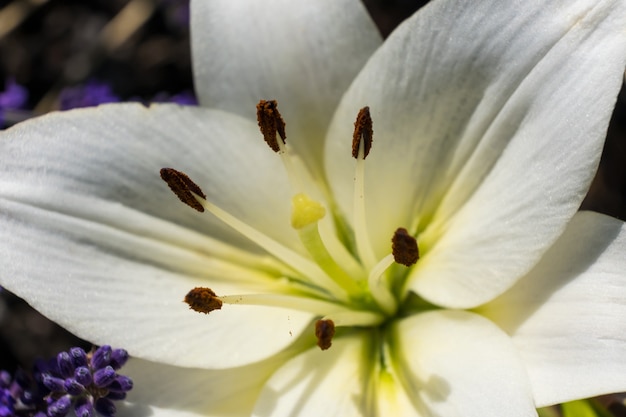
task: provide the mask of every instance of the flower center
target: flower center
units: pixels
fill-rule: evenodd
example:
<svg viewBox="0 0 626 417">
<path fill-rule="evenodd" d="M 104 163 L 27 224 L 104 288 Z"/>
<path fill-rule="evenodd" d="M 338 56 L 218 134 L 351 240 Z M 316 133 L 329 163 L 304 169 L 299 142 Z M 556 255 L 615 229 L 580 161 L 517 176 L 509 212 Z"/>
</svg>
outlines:
<svg viewBox="0 0 626 417">
<path fill-rule="evenodd" d="M 285 124 L 278 110 L 276 101 L 261 100 L 257 106 L 257 121 L 265 141 L 272 150 L 280 155 L 293 190 L 291 224 L 307 253 L 302 254 L 284 245 L 208 201 L 201 188 L 182 172 L 169 168 L 161 169 L 161 177 L 181 201 L 200 212 L 208 211 L 275 257 L 272 265 L 253 259 L 245 259 L 245 266 L 265 273 L 272 282 L 267 292 L 255 294 L 238 294 L 218 295 L 208 288 L 196 287 L 188 293 L 184 301 L 195 311 L 207 314 L 228 304 L 264 305 L 289 308 L 310 312 L 318 316 L 315 327 L 315 334 L 320 348 L 324 350 L 331 346 L 336 327 L 372 327 L 380 325 L 398 314 L 399 306 L 404 300 L 402 289 L 406 268 L 415 264 L 419 258 L 418 242 L 405 228 L 399 227 L 391 236 L 390 254 L 380 259 L 375 255 L 368 232 L 365 205 L 365 160 L 371 150 L 373 138 L 372 121 L 368 107 L 362 108 L 357 115 L 352 143 L 352 156 L 356 159 L 353 204 L 353 225 L 349 227 L 337 212 L 327 218 L 328 208 L 335 207 L 330 196 L 321 191 L 303 162 L 286 140 Z M 354 249 L 342 241 L 337 230 L 353 230 Z M 223 261 L 241 264 L 241 259 L 230 259 L 226 249 Z"/>
</svg>

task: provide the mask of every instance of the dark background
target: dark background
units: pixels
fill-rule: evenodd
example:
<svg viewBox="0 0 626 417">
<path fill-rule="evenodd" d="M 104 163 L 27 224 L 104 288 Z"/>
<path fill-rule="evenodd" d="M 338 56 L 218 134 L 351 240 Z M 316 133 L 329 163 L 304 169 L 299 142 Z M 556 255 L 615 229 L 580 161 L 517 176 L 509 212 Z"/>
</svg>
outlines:
<svg viewBox="0 0 626 417">
<path fill-rule="evenodd" d="M 112 96 L 119 100 L 164 101 L 181 94 L 188 97 L 193 95 L 188 26 L 188 0 L 0 0 L 0 94 L 5 80 L 12 79 L 26 89 L 29 98 L 17 109 L 5 110 L 4 126 L 60 108 L 60 94 L 68 88 L 95 82 L 107 86 Z M 6 291 L 0 291 L 0 369 L 14 370 L 18 366 L 29 368 L 36 357 L 50 357 L 77 344 L 89 349 L 89 344 L 76 338 L 40 315 L 21 300 Z M 582 208 L 602 212 L 624 220 L 626 216 L 626 93 L 622 89 L 611 123 L 600 168 Z M 383 35 L 387 36 L 397 25 L 426 2 L 422 0 L 363 0 Z M 626 415 L 615 407 L 615 415 Z"/>
</svg>

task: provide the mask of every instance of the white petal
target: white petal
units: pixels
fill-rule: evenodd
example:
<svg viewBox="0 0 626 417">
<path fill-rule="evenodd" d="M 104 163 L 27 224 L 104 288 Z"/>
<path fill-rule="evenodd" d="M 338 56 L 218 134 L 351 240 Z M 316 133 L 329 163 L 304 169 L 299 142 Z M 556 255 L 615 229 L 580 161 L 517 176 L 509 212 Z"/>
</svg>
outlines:
<svg viewBox="0 0 626 417">
<path fill-rule="evenodd" d="M 210 286 L 220 295 L 251 292 L 269 284 L 261 272 L 221 262 L 213 256 L 220 247 L 197 231 L 229 238 L 234 233 L 214 226 L 215 222 L 180 203 L 158 176 L 159 167 L 172 165 L 181 168 L 203 185 L 209 197 L 264 229 L 266 220 L 278 228 L 273 233 L 281 234 L 281 219 L 288 225 L 289 187 L 279 174 L 280 162 L 264 156 L 250 140 L 252 124 L 236 116 L 220 112 L 161 105 L 150 110 L 138 105 L 120 105 L 53 115 L 34 120 L 3 133 L 0 145 L 0 284 L 24 298 L 45 315 L 82 337 L 98 344 L 107 343 L 126 348 L 134 356 L 181 365 L 222 368 L 257 361 L 286 347 L 309 324 L 310 314 L 275 308 L 230 306 L 207 317 L 188 310 L 182 299 L 195 286 Z M 240 149 L 250 152 L 247 161 Z"/>
<path fill-rule="evenodd" d="M 520 357 L 509 337 L 489 321 L 477 315 L 461 311 L 440 310 L 415 315 L 401 321 L 392 327 L 390 345 L 395 371 L 407 392 L 408 398 L 412 398 L 419 415 L 467 417 L 536 416 L 527 375 Z"/>
<path fill-rule="evenodd" d="M 389 250 L 389 236 L 399 226 L 416 229 L 423 255 L 409 287 L 430 301 L 448 307 L 473 307 L 501 293 L 528 270 L 561 232 L 585 194 L 597 164 L 615 97 L 621 84 L 626 54 L 626 3 L 620 0 L 533 1 L 487 1 L 480 2 L 444 1 L 430 3 L 396 31 L 368 63 L 343 100 L 331 125 L 326 157 L 330 181 L 345 211 L 350 212 L 354 162 L 349 161 L 352 124 L 359 108 L 369 105 L 374 123 L 374 144 L 366 163 L 366 197 L 370 232 L 379 257 Z"/>
<path fill-rule="evenodd" d="M 368 362 L 373 359 L 368 354 L 369 349 L 366 334 L 362 333 L 344 337 L 335 338 L 329 350 L 323 351 L 316 346 L 285 363 L 267 382 L 260 395 L 253 416 L 264 417 L 298 416 L 302 417 L 335 416 L 339 417 L 364 416 L 364 405 L 366 388 L 369 382 L 370 369 Z"/>
<path fill-rule="evenodd" d="M 55 192 L 64 190 L 82 196 L 115 202 L 158 218 L 167 220 L 200 232 L 251 247 L 250 243 L 210 215 L 201 215 L 181 204 L 159 177 L 159 169 L 170 166 L 186 173 L 207 193 L 207 199 L 272 237 L 290 246 L 298 243 L 297 235 L 290 226 L 290 204 L 292 193 L 280 159 L 266 146 L 256 124 L 236 116 L 219 111 L 172 105 L 154 105 L 148 108 L 138 104 L 117 104 L 54 114 L 28 121 L 2 133 L 0 145 L 2 197 L 8 186 L 12 193 L 20 193 L 49 204 L 60 203 Z"/>
<path fill-rule="evenodd" d="M 279 366 L 281 361 L 285 359 L 283 355 L 248 366 L 223 370 L 205 370 L 170 366 L 132 358 L 120 372 L 132 378 L 134 385 L 125 403 L 118 406 L 118 417 L 128 416 L 149 415 L 156 417 L 166 416 L 187 417 L 197 416 L 208 417 L 214 416 L 247 417 L 251 414 L 254 404 L 266 378 Z"/>
<path fill-rule="evenodd" d="M 319 171 L 324 137 L 328 123 L 344 91 L 372 53 L 381 44 L 381 38 L 362 4 L 355 0 L 327 0 L 305 1 L 277 0 L 266 1 L 246 0 L 192 1 L 192 42 L 195 85 L 201 103 L 255 119 L 255 105 L 262 99 L 276 99 L 286 123 L 288 141 L 295 146 L 315 170 Z"/>
<path fill-rule="evenodd" d="M 520 350 L 529 372 L 537 405 L 542 406 L 614 392 L 626 391 L 626 228 L 621 221 L 594 212 L 581 212 L 576 215 L 564 233 L 536 267 L 507 292 L 480 310 L 509 333 Z"/>
</svg>

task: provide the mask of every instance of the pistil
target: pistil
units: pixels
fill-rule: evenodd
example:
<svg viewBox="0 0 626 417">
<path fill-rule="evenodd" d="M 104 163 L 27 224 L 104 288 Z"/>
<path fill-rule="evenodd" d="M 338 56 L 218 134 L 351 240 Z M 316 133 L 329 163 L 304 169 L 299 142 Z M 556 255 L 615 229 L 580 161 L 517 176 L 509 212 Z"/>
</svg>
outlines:
<svg viewBox="0 0 626 417">
<path fill-rule="evenodd" d="M 300 193 L 293 197 L 292 202 L 292 227 L 297 230 L 301 241 L 314 260 L 333 280 L 350 294 L 357 298 L 362 298 L 364 291 L 364 287 L 359 285 L 356 277 L 352 277 L 337 264 L 327 249 L 319 233 L 318 223 L 325 215 L 325 209 L 320 203 L 310 199 L 306 194 Z"/>
</svg>

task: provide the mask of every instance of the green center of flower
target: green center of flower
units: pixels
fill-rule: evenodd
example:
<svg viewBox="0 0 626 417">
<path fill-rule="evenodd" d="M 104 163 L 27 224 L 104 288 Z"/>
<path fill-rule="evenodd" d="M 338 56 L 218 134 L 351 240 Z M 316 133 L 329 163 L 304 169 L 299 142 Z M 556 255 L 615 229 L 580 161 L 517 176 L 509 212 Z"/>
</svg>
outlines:
<svg viewBox="0 0 626 417">
<path fill-rule="evenodd" d="M 273 287 L 265 293 L 216 295 L 211 289 L 199 287 L 192 289 L 183 300 L 194 310 L 205 314 L 221 308 L 223 304 L 248 304 L 290 308 L 313 313 L 317 316 L 315 332 L 319 347 L 324 350 L 331 346 L 336 327 L 377 327 L 399 315 L 399 305 L 406 301 L 402 290 L 407 270 L 419 260 L 417 240 L 402 226 L 390 233 L 390 253 L 381 259 L 375 255 L 366 227 L 365 198 L 365 160 L 371 150 L 373 137 L 372 120 L 367 106 L 357 114 L 352 144 L 352 155 L 356 160 L 352 227 L 347 225 L 339 214 L 332 211 L 329 219 L 324 202 L 331 200 L 330 207 L 334 207 L 332 198 L 322 192 L 302 161 L 286 141 L 285 124 L 278 110 L 276 102 L 261 100 L 257 106 L 257 120 L 265 141 L 272 150 L 280 155 L 293 189 L 291 224 L 306 251 L 306 255 L 285 246 L 208 201 L 200 188 L 185 174 L 170 168 L 163 168 L 160 175 L 180 200 L 200 212 L 208 211 L 271 254 L 282 267 L 274 268 L 273 273 L 277 281 L 286 282 L 285 286 Z M 351 230 L 350 244 L 341 239 L 337 230 Z"/>
</svg>

